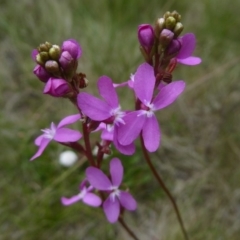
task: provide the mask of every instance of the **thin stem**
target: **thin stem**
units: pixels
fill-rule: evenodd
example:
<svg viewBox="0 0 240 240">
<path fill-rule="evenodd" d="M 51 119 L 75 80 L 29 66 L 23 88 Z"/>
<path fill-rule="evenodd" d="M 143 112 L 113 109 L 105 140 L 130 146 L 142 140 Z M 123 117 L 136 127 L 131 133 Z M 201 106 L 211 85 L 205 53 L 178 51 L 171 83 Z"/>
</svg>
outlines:
<svg viewBox="0 0 240 240">
<path fill-rule="evenodd" d="M 127 225 L 122 217 L 121 216 L 118 220 L 119 222 L 122 226 L 134 240 L 139 240 L 139 239 L 134 233 Z"/>
<path fill-rule="evenodd" d="M 183 221 L 181 217 L 180 212 L 176 203 L 173 197 L 168 189 L 164 183 L 162 179 L 155 169 L 153 165 L 146 149 L 144 144 L 142 134 L 140 138 L 141 140 L 141 144 L 144 156 L 147 163 L 152 172 L 159 184 L 162 188 L 169 198 L 173 206 L 174 210 L 176 214 L 182 231 L 184 236 L 185 240 L 189 240 L 187 233 L 184 226 Z"/>
<path fill-rule="evenodd" d="M 88 128 L 86 123 L 83 123 L 82 126 L 83 132 L 83 136 L 85 144 L 87 158 L 89 161 L 91 165 L 91 166 L 95 166 L 94 157 L 93 159 L 92 151 L 90 143 Z"/>
</svg>

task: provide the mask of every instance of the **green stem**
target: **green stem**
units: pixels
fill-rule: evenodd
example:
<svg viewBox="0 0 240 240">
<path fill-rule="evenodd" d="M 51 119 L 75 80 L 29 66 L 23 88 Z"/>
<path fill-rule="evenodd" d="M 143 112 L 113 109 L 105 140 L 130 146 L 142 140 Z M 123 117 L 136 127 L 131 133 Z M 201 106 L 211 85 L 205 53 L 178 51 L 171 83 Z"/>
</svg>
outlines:
<svg viewBox="0 0 240 240">
<path fill-rule="evenodd" d="M 180 212 L 176 203 L 173 197 L 168 189 L 164 183 L 162 179 L 155 169 L 153 165 L 146 149 L 144 143 L 142 135 L 140 136 L 141 142 L 141 144 L 144 156 L 147 163 L 152 172 L 159 184 L 162 188 L 169 198 L 173 206 L 175 212 L 177 216 L 177 218 L 184 236 L 185 240 L 189 240 L 187 233 L 184 226 L 183 221 L 181 217 Z"/>
</svg>

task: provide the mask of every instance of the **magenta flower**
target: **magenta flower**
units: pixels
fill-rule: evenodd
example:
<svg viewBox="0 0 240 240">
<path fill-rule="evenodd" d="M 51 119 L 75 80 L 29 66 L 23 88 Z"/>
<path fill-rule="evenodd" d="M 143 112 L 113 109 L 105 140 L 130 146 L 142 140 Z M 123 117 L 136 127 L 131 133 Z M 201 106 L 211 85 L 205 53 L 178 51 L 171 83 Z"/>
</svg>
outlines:
<svg viewBox="0 0 240 240">
<path fill-rule="evenodd" d="M 195 35 L 191 33 L 188 33 L 181 37 L 177 39 L 181 40 L 180 41 L 182 45 L 180 50 L 177 56 L 176 57 L 178 62 L 182 64 L 189 65 L 196 65 L 201 63 L 201 58 L 192 56 L 193 53 L 196 45 L 196 40 Z"/>
<path fill-rule="evenodd" d="M 94 188 L 91 186 L 87 187 L 86 184 L 87 183 L 85 179 L 80 185 L 80 187 L 79 185 L 80 193 L 71 197 L 71 198 L 62 197 L 61 200 L 62 204 L 66 206 L 70 205 L 79 201 L 81 201 L 90 206 L 94 207 L 98 207 L 101 205 L 102 201 L 100 197 L 95 194 L 91 192 Z"/>
<path fill-rule="evenodd" d="M 113 133 L 113 141 L 115 146 L 120 152 L 124 154 L 129 155 L 133 154 L 135 150 L 135 146 L 131 143 L 123 145 L 119 144 L 116 137 L 118 129 L 117 128 L 124 123 L 123 117 L 125 116 L 125 112 L 121 111 L 121 107 L 120 107 L 117 94 L 112 82 L 112 81 L 108 76 L 103 76 L 99 78 L 97 85 L 100 94 L 104 100 L 99 99 L 87 93 L 83 92 L 79 93 L 77 99 L 79 107 L 84 114 L 93 120 L 98 121 L 104 122 L 111 126 L 106 128 L 106 130 Z"/>
<path fill-rule="evenodd" d="M 51 123 L 51 125 L 50 129 L 43 129 L 42 132 L 44 133 L 35 139 L 35 144 L 39 147 L 37 152 L 35 154 L 30 160 L 33 160 L 41 155 L 47 146 L 51 141 L 52 140 L 54 140 L 61 143 L 75 142 L 79 140 L 82 136 L 82 134 L 78 131 L 66 128 L 64 126 L 71 124 L 77 121 L 81 118 L 80 114 L 74 114 L 76 115 L 71 115 L 66 117 L 60 121 L 60 122 L 57 126 L 53 123 Z"/>
<path fill-rule="evenodd" d="M 113 223 L 117 221 L 120 213 L 120 206 L 130 211 L 134 211 L 137 207 L 137 203 L 130 193 L 120 190 L 119 187 L 121 184 L 123 176 L 123 167 L 120 160 L 117 158 L 113 158 L 110 163 L 110 168 L 111 182 L 109 179 L 100 169 L 93 167 L 88 167 L 86 171 L 86 176 L 90 184 L 95 188 L 101 191 L 106 191 L 110 193 L 106 200 L 104 201 L 103 205 L 103 209 L 106 216 L 109 222 Z"/>
<path fill-rule="evenodd" d="M 154 43 L 154 37 L 155 39 L 154 32 L 154 31 L 151 25 L 149 24 L 142 24 L 138 26 L 138 39 L 141 45 L 145 48 L 149 50 L 151 50 L 152 47 Z"/>
<path fill-rule="evenodd" d="M 71 90 L 71 89 L 67 81 L 62 79 L 52 78 L 50 78 L 47 82 L 44 88 L 43 94 L 48 94 L 54 97 L 62 97 L 69 93 Z"/>
<path fill-rule="evenodd" d="M 68 51 L 72 57 L 72 58 L 76 60 L 77 59 L 82 55 L 82 50 L 80 45 L 76 40 L 72 39 L 67 39 L 69 40 L 64 41 L 61 48 L 63 53 L 63 51 Z"/>
<path fill-rule="evenodd" d="M 175 101 L 178 96 L 182 93 L 185 87 L 185 83 L 182 80 L 173 82 L 161 88 L 158 94 L 154 98 L 153 96 L 155 84 L 155 79 L 153 67 L 146 63 L 139 66 L 134 76 L 134 82 L 133 86 L 136 96 L 141 102 L 141 109 L 136 111 L 130 112 L 124 117 L 125 125 L 121 125 L 118 130 L 118 136 L 117 136 L 119 143 L 123 145 L 127 145 L 133 142 L 138 136 L 142 132 L 145 147 L 148 151 L 152 152 L 156 151 L 159 146 L 160 142 L 160 130 L 159 126 L 158 121 L 154 113 L 156 111 L 162 109 L 166 107 Z"/>
</svg>

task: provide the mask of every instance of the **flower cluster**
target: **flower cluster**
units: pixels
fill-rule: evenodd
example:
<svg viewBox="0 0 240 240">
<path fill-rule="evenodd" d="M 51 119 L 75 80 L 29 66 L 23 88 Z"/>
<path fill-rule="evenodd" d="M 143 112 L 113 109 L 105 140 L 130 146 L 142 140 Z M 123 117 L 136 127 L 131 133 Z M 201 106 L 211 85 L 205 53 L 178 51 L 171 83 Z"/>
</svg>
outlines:
<svg viewBox="0 0 240 240">
<path fill-rule="evenodd" d="M 34 68 L 33 72 L 45 85 L 43 92 L 44 94 L 48 94 L 54 97 L 64 97 L 71 98 L 76 97 L 79 91 L 79 88 L 84 88 L 87 84 L 87 80 L 85 75 L 80 73 L 78 75 L 76 72 L 78 64 L 78 60 L 82 54 L 82 50 L 78 42 L 74 39 L 70 39 L 63 42 L 61 47 L 57 45 L 52 45 L 51 43 L 47 42 L 40 44 L 38 48 L 33 50 L 32 55 L 33 60 L 38 64 Z"/>
<path fill-rule="evenodd" d="M 111 155 L 113 145 L 118 152 L 127 155 L 135 154 L 135 140 L 140 136 L 143 151 L 154 152 L 159 148 L 161 140 L 161 133 L 157 117 L 157 111 L 165 108 L 174 102 L 184 90 L 186 83 L 182 80 L 173 81 L 172 76 L 173 71 L 178 63 L 189 65 L 195 65 L 201 62 L 200 58 L 192 56 L 196 42 L 194 34 L 190 33 L 180 36 L 183 29 L 180 15 L 175 11 L 171 12 L 166 12 L 163 17 L 157 20 L 155 26 L 148 24 L 140 24 L 137 34 L 140 45 L 140 49 L 145 61 L 137 67 L 136 72 L 132 74 L 129 81 L 118 84 L 114 83 L 108 76 L 101 76 L 98 80 L 97 85 L 100 98 L 78 89 L 87 87 L 87 81 L 85 73 L 77 73 L 78 60 L 83 52 L 78 42 L 72 39 L 64 41 L 61 47 L 46 42 L 33 51 L 32 56 L 37 64 L 33 72 L 45 85 L 43 93 L 56 97 L 68 98 L 76 107 L 79 113 L 65 117 L 57 126 L 52 122 L 50 129 L 43 129 L 43 134 L 36 138 L 35 143 L 38 149 L 31 159 L 33 160 L 40 156 L 51 140 L 55 141 L 71 148 L 86 157 L 90 165 L 85 172 L 86 177 L 80 185 L 80 193 L 70 198 L 62 197 L 62 205 L 68 205 L 80 201 L 92 207 L 102 207 L 107 218 L 110 223 L 116 222 L 123 213 L 125 209 L 131 211 L 136 209 L 137 203 L 130 193 L 119 189 L 123 178 L 123 167 L 121 161 L 117 158 L 113 158 L 110 162 L 110 179 L 101 169 L 105 154 Z M 134 94 L 134 100 L 132 108 L 122 110 L 117 92 L 117 87 L 125 87 Z M 83 128 L 82 132 L 64 127 L 75 122 L 81 122 Z M 94 145 L 90 140 L 90 135 L 97 131 L 101 131 L 100 140 Z M 97 147 L 96 157 L 91 152 Z"/>
</svg>

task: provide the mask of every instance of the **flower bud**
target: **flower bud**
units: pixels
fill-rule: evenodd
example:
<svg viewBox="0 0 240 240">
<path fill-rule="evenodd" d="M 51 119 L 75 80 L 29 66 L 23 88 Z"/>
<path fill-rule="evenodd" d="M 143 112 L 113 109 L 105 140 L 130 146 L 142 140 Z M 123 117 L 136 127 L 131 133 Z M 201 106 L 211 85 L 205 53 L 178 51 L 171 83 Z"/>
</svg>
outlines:
<svg viewBox="0 0 240 240">
<path fill-rule="evenodd" d="M 41 65 L 36 65 L 33 71 L 34 74 L 43 82 L 47 82 L 48 80 L 51 76 Z"/>
<path fill-rule="evenodd" d="M 60 56 L 61 50 L 59 46 L 58 45 L 54 45 L 50 48 L 49 53 L 49 57 L 50 55 L 51 59 L 56 60 L 58 60 Z"/>
<path fill-rule="evenodd" d="M 41 65 L 44 65 L 45 63 L 41 58 L 40 54 L 37 54 L 36 57 L 36 62 Z"/>
<path fill-rule="evenodd" d="M 77 59 L 81 56 L 82 52 L 82 50 L 79 44 L 76 40 L 72 39 L 71 39 L 64 41 L 62 45 L 62 51 L 68 51 L 72 57 L 73 59 Z"/>
<path fill-rule="evenodd" d="M 154 28 L 155 35 L 157 38 L 163 29 L 164 29 L 165 25 L 165 19 L 163 18 L 158 18 L 155 24 L 155 30 Z"/>
<path fill-rule="evenodd" d="M 138 26 L 138 39 L 140 43 L 140 45 L 141 45 L 147 49 L 151 49 L 154 43 L 154 32 L 152 26 L 148 24 L 143 24 Z"/>
<path fill-rule="evenodd" d="M 166 18 L 165 22 L 166 28 L 171 30 L 174 29 L 174 28 L 176 24 L 176 19 L 174 17 L 170 16 L 167 18 Z"/>
<path fill-rule="evenodd" d="M 52 44 L 48 42 L 46 42 L 44 43 L 39 45 L 38 50 L 40 52 L 44 52 L 42 51 L 48 52 L 49 50 L 52 46 Z"/>
<path fill-rule="evenodd" d="M 171 16 L 173 16 L 177 22 L 180 22 L 181 20 L 181 16 L 178 12 L 174 10 L 171 14 Z"/>
<path fill-rule="evenodd" d="M 67 95 L 71 90 L 70 86 L 68 84 L 65 80 L 61 79 L 50 78 L 46 84 L 43 92 L 44 94 L 48 94 L 54 97 L 63 97 Z"/>
<path fill-rule="evenodd" d="M 49 56 L 48 52 L 40 52 L 39 54 L 42 61 L 43 62 L 45 62 L 50 59 Z"/>
<path fill-rule="evenodd" d="M 170 11 L 167 11 L 163 16 L 163 18 L 166 20 L 169 16 L 170 18 L 171 14 Z"/>
<path fill-rule="evenodd" d="M 53 60 L 48 60 L 45 64 L 45 70 L 46 68 L 47 72 L 52 73 L 58 73 L 59 71 L 59 66 L 57 62 Z"/>
<path fill-rule="evenodd" d="M 180 22 L 178 22 L 178 24 L 177 22 L 173 31 L 174 32 L 174 36 L 177 37 L 180 35 L 184 28 L 182 23 Z"/>
<path fill-rule="evenodd" d="M 74 60 L 70 53 L 67 51 L 63 51 L 61 54 L 60 58 L 59 59 L 60 64 L 63 69 L 65 70 L 69 70 L 73 68 L 74 68 Z"/>
<path fill-rule="evenodd" d="M 165 48 L 166 47 L 170 44 L 174 36 L 174 33 L 171 31 L 167 29 L 163 29 L 159 37 L 159 42 L 161 46 Z"/>
<path fill-rule="evenodd" d="M 170 57 L 175 57 L 177 55 L 181 48 L 181 41 L 177 39 L 173 39 L 175 40 L 172 40 L 167 50 L 167 55 L 172 56 Z"/>
</svg>

